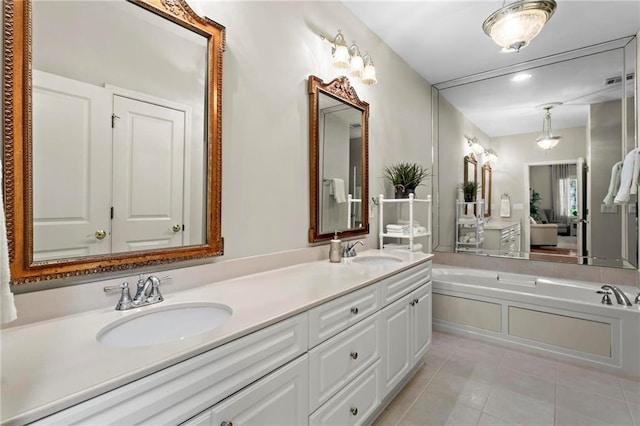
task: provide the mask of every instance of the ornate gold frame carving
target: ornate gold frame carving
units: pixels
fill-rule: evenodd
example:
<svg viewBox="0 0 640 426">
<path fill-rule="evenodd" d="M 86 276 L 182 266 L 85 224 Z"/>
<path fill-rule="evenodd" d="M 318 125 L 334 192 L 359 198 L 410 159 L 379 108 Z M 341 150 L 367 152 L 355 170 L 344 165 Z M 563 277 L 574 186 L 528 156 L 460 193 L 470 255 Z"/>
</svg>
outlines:
<svg viewBox="0 0 640 426">
<path fill-rule="evenodd" d="M 319 142 L 318 111 L 319 93 L 322 92 L 355 108 L 362 111 L 362 220 L 363 227 L 356 229 L 338 230 L 338 236 L 343 237 L 349 237 L 369 234 L 369 227 L 368 214 L 369 208 L 368 175 L 368 130 L 369 104 L 360 99 L 346 76 L 339 77 L 326 84 L 319 78 L 315 76 L 309 76 L 308 81 L 309 107 L 309 139 L 310 145 L 309 154 L 310 216 L 310 227 L 308 235 L 309 242 L 327 241 L 333 237 L 334 232 L 320 233 L 318 209 L 320 205 L 318 186 L 319 182 Z"/>
<path fill-rule="evenodd" d="M 482 199 L 485 200 L 485 212 L 484 217 L 491 217 L 491 201 L 492 173 L 492 169 L 489 163 L 484 163 L 481 169 L 482 178 L 481 176 L 481 183 Z"/>
<path fill-rule="evenodd" d="M 223 254 L 223 239 L 221 235 L 221 172 L 222 158 L 221 151 L 222 129 L 222 60 L 225 44 L 225 28 L 212 20 L 198 16 L 183 0 L 127 0 L 208 38 L 207 153 L 207 212 L 206 243 L 183 247 L 71 259 L 36 262 L 32 259 L 33 236 L 32 213 L 32 168 L 31 145 L 32 130 L 31 113 L 31 3 L 27 0 L 7 0 L 3 2 L 4 31 L 4 79 L 3 83 L 4 97 L 4 145 L 4 191 L 12 284 L 22 284 L 105 272 L 126 271 L 136 268 L 215 256 Z"/>
</svg>

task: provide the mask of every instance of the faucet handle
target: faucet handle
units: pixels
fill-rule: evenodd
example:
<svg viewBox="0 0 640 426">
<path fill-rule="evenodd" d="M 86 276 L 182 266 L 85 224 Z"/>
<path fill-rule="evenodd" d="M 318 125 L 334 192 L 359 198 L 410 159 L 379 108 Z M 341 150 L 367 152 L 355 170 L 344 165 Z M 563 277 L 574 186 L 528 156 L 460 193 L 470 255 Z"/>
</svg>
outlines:
<svg viewBox="0 0 640 426">
<path fill-rule="evenodd" d="M 126 310 L 131 306 L 132 302 L 131 296 L 129 290 L 129 285 L 127 281 L 121 284 L 116 286 L 105 286 L 103 289 L 105 293 L 113 292 L 114 291 L 121 290 L 121 296 L 115 308 L 117 310 Z"/>
<path fill-rule="evenodd" d="M 603 294 L 603 297 L 601 301 L 602 304 L 612 305 L 612 302 L 610 296 L 611 292 L 606 290 L 597 290 L 596 293 L 601 294 Z"/>
<path fill-rule="evenodd" d="M 172 276 L 166 276 L 162 278 L 152 280 L 152 287 L 148 296 L 147 301 L 150 303 L 162 302 L 164 299 L 161 293 L 159 288 L 162 281 L 172 280 Z"/>
</svg>

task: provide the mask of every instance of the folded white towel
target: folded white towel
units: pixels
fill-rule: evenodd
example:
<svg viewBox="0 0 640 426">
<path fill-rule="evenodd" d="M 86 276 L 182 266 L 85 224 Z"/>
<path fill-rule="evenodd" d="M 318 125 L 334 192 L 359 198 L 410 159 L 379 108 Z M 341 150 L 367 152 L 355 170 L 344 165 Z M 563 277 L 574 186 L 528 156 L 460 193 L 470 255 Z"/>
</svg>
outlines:
<svg viewBox="0 0 640 426">
<path fill-rule="evenodd" d="M 404 250 L 409 250 L 409 245 L 407 244 L 395 244 L 391 243 L 393 244 L 385 244 L 384 247 L 385 249 Z M 413 252 L 423 251 L 422 250 L 423 247 L 421 243 L 414 243 L 413 246 Z"/>
<path fill-rule="evenodd" d="M 17 312 L 15 306 L 13 294 L 10 289 L 10 273 L 6 227 L 6 223 L 3 200 L 2 191 L 0 188 L 0 323 L 11 322 L 17 318 Z M 2 166 L 0 162 L 0 171 L 2 171 Z"/>
<path fill-rule="evenodd" d="M 629 200 L 631 194 L 637 193 L 637 187 L 638 177 L 637 175 L 640 171 L 640 160 L 638 156 L 640 153 L 640 149 L 634 149 L 627 154 L 623 163 L 620 180 L 620 187 L 614 201 L 615 204 L 626 204 Z"/>
<path fill-rule="evenodd" d="M 400 219 L 402 220 L 398 220 L 398 224 L 402 225 L 407 226 L 410 224 L 409 220 L 404 220 Z M 420 226 L 419 222 L 414 220 L 413 223 L 414 226 Z"/>
<path fill-rule="evenodd" d="M 399 230 L 401 231 L 409 227 L 405 226 L 407 225 L 389 224 L 385 226 L 387 230 Z"/>
<path fill-rule="evenodd" d="M 345 187 L 344 180 L 339 178 L 331 178 L 331 185 L 333 190 L 333 194 L 335 201 L 339 204 L 346 202 Z"/>
<path fill-rule="evenodd" d="M 510 209 L 510 199 L 508 198 L 503 198 L 505 199 L 501 199 L 500 208 L 500 217 L 509 217 L 511 216 Z"/>
<path fill-rule="evenodd" d="M 603 204 L 609 205 L 613 204 L 615 195 L 618 191 L 620 186 L 620 178 L 621 170 L 623 166 L 623 161 L 619 161 L 612 166 L 611 173 L 610 182 L 607 194 L 606 195 L 603 200 Z"/>
</svg>

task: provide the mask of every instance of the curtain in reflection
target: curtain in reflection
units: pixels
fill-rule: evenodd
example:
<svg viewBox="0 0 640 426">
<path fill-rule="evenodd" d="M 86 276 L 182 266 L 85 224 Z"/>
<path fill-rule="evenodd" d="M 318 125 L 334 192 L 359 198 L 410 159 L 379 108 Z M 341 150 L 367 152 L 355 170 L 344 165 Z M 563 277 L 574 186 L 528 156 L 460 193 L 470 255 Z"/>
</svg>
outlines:
<svg viewBox="0 0 640 426">
<path fill-rule="evenodd" d="M 551 222 L 569 224 L 570 186 L 570 164 L 555 164 L 551 166 L 551 198 L 552 216 L 550 219 Z"/>
</svg>

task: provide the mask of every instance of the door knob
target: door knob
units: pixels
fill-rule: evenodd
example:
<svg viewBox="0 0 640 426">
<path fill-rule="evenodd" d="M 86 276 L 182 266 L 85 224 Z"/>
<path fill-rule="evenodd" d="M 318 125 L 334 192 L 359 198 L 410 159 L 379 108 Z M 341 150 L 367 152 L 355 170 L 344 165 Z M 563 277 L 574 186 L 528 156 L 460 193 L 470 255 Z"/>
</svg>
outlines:
<svg viewBox="0 0 640 426">
<path fill-rule="evenodd" d="M 172 228 L 173 232 L 179 232 L 181 229 L 182 228 L 180 224 L 174 224 Z"/>
<path fill-rule="evenodd" d="M 105 238 L 107 234 L 105 230 L 97 230 L 94 235 L 96 239 L 101 240 Z"/>
</svg>

